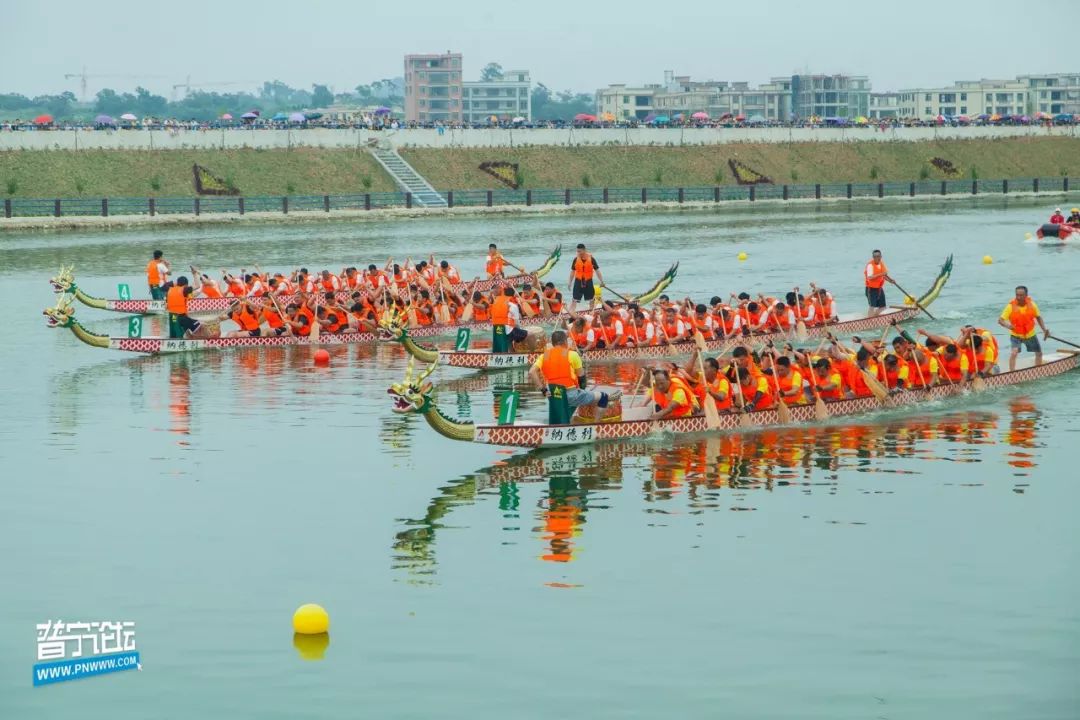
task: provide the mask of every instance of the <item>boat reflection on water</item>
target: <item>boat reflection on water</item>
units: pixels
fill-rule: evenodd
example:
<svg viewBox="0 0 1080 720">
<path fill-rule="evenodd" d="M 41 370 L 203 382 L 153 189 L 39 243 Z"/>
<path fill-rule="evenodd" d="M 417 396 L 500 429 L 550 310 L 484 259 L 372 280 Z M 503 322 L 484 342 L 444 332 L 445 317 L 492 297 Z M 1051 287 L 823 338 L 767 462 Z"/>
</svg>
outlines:
<svg viewBox="0 0 1080 720">
<path fill-rule="evenodd" d="M 798 488 L 805 492 L 837 492 L 843 474 L 851 472 L 942 477 L 947 485 L 954 474 L 941 474 L 947 463 L 996 463 L 1003 445 L 1006 463 L 1023 475 L 1036 465 L 1040 413 L 1031 398 L 1019 397 L 1009 400 L 1010 420 L 1007 428 L 1001 428 L 999 414 L 985 411 L 957 412 L 932 417 L 900 419 L 873 425 L 835 425 L 774 429 L 744 435 L 730 434 L 704 438 L 670 438 L 628 443 L 610 443 L 560 450 L 539 450 L 516 456 L 461 478 L 440 489 L 420 518 L 398 520 L 405 527 L 394 536 L 394 566 L 420 579 L 436 572 L 435 539 L 450 512 L 460 506 L 494 503 L 504 519 L 528 518 L 527 524 L 504 523 L 507 532 L 518 532 L 527 526 L 540 547 L 538 558 L 550 562 L 572 562 L 590 513 L 609 507 L 629 482 L 639 483 L 649 513 L 748 510 L 747 491 Z M 539 499 L 522 501 L 527 484 L 543 484 Z M 980 473 L 981 481 L 962 484 L 1000 486 L 990 478 L 1001 475 Z M 1024 483 L 1010 489 L 1023 493 Z"/>
</svg>

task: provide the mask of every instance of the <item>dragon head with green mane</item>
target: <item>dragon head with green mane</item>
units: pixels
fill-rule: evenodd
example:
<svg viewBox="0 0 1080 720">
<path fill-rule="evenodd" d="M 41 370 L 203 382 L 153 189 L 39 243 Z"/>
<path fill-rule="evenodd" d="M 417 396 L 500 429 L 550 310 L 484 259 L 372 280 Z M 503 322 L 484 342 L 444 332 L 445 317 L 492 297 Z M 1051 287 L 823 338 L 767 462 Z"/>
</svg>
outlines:
<svg viewBox="0 0 1080 720">
<path fill-rule="evenodd" d="M 61 266 L 59 273 L 50 279 L 50 283 L 57 294 L 65 294 L 74 292 L 76 288 L 73 272 L 73 265 L 71 266 Z"/>
<path fill-rule="evenodd" d="M 402 382 L 393 384 L 387 391 L 393 398 L 393 412 L 400 414 L 415 413 L 425 414 L 433 409 L 432 400 L 430 394 L 434 384 L 426 380 L 437 367 L 437 363 L 432 364 L 415 377 L 415 358 L 410 358 L 405 377 Z"/>
<path fill-rule="evenodd" d="M 56 306 L 44 310 L 43 313 L 46 318 L 46 323 L 48 327 L 53 328 L 70 327 L 75 322 L 71 299 L 66 295 L 62 295 L 58 298 Z"/>
<path fill-rule="evenodd" d="M 407 336 L 408 319 L 406 314 L 395 308 L 383 313 L 379 318 L 377 333 L 379 339 L 388 342 L 403 342 Z"/>
</svg>

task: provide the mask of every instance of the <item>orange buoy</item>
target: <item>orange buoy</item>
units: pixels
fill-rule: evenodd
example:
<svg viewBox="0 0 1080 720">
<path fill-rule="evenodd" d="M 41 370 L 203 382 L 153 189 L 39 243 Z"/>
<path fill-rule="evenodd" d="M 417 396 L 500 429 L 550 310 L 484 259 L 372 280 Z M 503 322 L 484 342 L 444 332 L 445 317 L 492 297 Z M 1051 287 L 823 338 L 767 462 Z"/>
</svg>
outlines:
<svg viewBox="0 0 1080 720">
<path fill-rule="evenodd" d="M 314 354 L 314 363 L 317 365 L 328 365 L 330 361 L 330 356 L 327 350 L 323 349 L 318 349 Z"/>
</svg>

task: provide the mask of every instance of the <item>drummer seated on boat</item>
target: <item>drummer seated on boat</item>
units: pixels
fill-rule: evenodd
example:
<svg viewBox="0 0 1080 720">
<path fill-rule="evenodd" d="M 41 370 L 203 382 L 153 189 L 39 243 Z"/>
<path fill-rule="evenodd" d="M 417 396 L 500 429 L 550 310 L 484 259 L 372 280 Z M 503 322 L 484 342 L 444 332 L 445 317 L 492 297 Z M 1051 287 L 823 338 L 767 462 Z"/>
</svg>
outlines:
<svg viewBox="0 0 1080 720">
<path fill-rule="evenodd" d="M 605 392 L 586 390 L 586 379 L 580 354 L 576 351 L 567 347 L 567 333 L 563 330 L 554 330 L 550 338 L 550 347 L 538 358 L 529 371 L 529 376 L 546 397 L 552 387 L 560 387 L 564 389 L 569 407 L 577 408 L 595 405 L 602 408 L 607 406 L 609 397 Z M 548 417 L 552 424 L 560 423 L 563 419 Z"/>
<path fill-rule="evenodd" d="M 1080 208 L 1072 208 L 1070 216 L 1066 219 L 1066 224 L 1072 227 L 1080 227 Z"/>
</svg>

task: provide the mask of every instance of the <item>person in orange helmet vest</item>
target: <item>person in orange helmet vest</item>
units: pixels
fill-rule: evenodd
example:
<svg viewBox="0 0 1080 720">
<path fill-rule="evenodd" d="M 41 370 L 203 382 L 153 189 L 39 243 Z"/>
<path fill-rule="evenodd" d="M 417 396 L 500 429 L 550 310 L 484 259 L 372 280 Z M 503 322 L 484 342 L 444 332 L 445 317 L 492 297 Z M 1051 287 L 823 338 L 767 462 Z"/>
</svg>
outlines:
<svg viewBox="0 0 1080 720">
<path fill-rule="evenodd" d="M 1029 296 L 1027 287 L 1022 285 L 1015 288 L 1015 297 L 1004 309 L 999 318 L 999 324 L 1009 330 L 1011 350 L 1009 361 L 1009 371 L 1015 370 L 1016 360 L 1022 346 L 1030 352 L 1035 352 L 1035 365 L 1042 365 L 1042 351 L 1035 327 L 1037 323 L 1044 333 L 1044 338 L 1049 338 L 1050 334 L 1037 305 Z"/>
<path fill-rule="evenodd" d="M 882 252 L 876 248 L 872 254 L 872 258 L 865 267 L 864 272 L 865 290 L 869 308 L 867 317 L 875 317 L 881 314 L 887 305 L 883 285 L 889 279 L 888 270 L 882 259 Z"/>
<path fill-rule="evenodd" d="M 166 285 L 169 281 L 169 275 L 171 268 L 169 262 L 165 259 L 161 250 L 154 250 L 152 259 L 147 265 L 146 271 L 148 284 L 151 298 L 155 300 L 161 300 L 165 299 L 166 291 Z"/>
<path fill-rule="evenodd" d="M 585 244 L 579 243 L 577 247 L 577 253 L 571 265 L 568 287 L 572 292 L 572 301 L 569 308 L 570 314 L 575 311 L 577 303 L 582 300 L 588 300 L 590 310 L 594 309 L 596 302 L 596 292 L 593 280 L 594 275 L 602 287 L 604 283 L 597 261 L 587 250 Z"/>
</svg>

